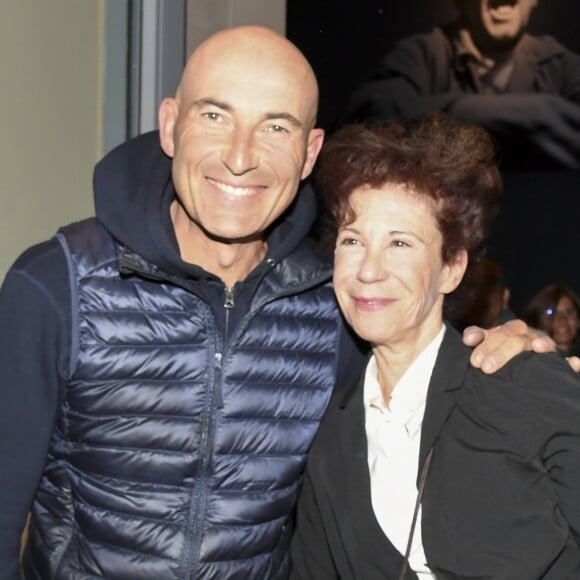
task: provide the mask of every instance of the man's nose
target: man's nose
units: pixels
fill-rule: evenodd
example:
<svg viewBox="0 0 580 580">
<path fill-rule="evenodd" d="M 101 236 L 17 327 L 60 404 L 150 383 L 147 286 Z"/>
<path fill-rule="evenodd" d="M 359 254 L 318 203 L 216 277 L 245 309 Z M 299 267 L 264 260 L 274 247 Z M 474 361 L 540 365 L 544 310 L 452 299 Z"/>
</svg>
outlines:
<svg viewBox="0 0 580 580">
<path fill-rule="evenodd" d="M 230 138 L 224 147 L 222 155 L 222 161 L 231 173 L 235 175 L 242 175 L 254 169 L 258 166 L 257 155 L 254 139 L 252 131 L 241 128 L 237 128 L 230 134 Z"/>
</svg>

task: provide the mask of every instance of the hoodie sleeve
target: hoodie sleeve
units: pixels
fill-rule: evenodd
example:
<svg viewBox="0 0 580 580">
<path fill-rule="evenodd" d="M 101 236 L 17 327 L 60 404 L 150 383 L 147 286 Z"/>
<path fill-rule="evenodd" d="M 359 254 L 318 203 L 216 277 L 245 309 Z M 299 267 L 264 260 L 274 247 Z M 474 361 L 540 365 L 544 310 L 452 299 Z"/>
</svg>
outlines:
<svg viewBox="0 0 580 580">
<path fill-rule="evenodd" d="M 0 435 L 0 551 L 0 580 L 18 578 L 20 539 L 43 469 L 60 398 L 68 372 L 70 324 L 70 296 L 68 270 L 63 252 L 55 239 L 27 250 L 8 272 L 0 291 Z"/>
</svg>

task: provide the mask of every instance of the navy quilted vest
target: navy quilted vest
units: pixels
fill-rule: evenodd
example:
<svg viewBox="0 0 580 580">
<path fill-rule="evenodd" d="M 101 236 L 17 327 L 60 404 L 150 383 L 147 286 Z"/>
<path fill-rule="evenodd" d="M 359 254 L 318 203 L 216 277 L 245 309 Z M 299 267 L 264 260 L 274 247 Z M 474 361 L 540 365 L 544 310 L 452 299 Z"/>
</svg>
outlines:
<svg viewBox="0 0 580 580">
<path fill-rule="evenodd" d="M 241 326 L 227 345 L 222 342 L 208 305 L 176 280 L 163 279 L 154 268 L 142 275 L 119 275 L 119 249 L 95 219 L 64 228 L 60 236 L 70 260 L 73 292 L 73 356 L 71 376 L 50 450 L 48 463 L 34 504 L 29 542 L 24 559 L 25 577 L 45 580 L 101 578 L 131 580 L 216 579 L 262 580 L 284 578 L 288 572 L 288 549 L 292 515 L 306 454 L 331 395 L 335 374 L 339 320 L 327 269 L 320 269 L 309 248 L 300 250 L 276 266 L 265 277 Z"/>
</svg>

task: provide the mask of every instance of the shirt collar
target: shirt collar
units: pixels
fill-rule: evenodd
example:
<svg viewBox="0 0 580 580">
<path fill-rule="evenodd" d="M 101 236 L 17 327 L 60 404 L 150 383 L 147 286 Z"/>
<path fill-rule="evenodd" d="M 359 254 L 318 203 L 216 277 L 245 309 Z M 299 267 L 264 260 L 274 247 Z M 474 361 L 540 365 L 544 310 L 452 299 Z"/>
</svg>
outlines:
<svg viewBox="0 0 580 580">
<path fill-rule="evenodd" d="M 393 391 L 389 406 L 385 404 L 378 380 L 378 372 L 375 356 L 371 356 L 366 368 L 364 382 L 364 405 L 367 412 L 373 409 L 377 410 L 383 414 L 386 420 L 400 421 L 410 430 L 420 429 L 430 380 L 440 346 L 445 333 L 445 325 L 442 325 L 440 331 L 418 356 L 400 378 Z"/>
<path fill-rule="evenodd" d="M 496 63 L 491 59 L 483 56 L 474 43 L 470 33 L 466 28 L 460 27 L 456 32 L 453 38 L 453 43 L 457 60 L 457 64 L 462 67 L 466 67 L 466 63 L 471 62 L 475 64 L 478 70 L 480 76 L 492 70 Z"/>
</svg>

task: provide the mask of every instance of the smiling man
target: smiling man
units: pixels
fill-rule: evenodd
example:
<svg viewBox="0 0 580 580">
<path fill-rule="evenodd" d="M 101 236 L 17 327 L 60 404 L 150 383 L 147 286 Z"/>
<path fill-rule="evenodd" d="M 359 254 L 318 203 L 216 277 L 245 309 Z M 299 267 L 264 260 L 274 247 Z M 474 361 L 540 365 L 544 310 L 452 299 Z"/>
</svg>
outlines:
<svg viewBox="0 0 580 580">
<path fill-rule="evenodd" d="M 267 254 L 269 244 L 264 232 L 288 207 L 294 199 L 301 179 L 309 176 L 323 140 L 323 130 L 315 128 L 318 92 L 314 74 L 302 55 L 289 43 L 280 43 L 279 50 L 265 51 L 262 43 L 249 36 L 238 36 L 239 50 L 230 53 L 231 34 L 222 34 L 200 47 L 189 61 L 175 99 L 165 99 L 160 108 L 161 145 L 165 153 L 173 159 L 173 180 L 178 197 L 172 204 L 171 213 L 182 258 L 204 268 L 231 286 L 244 278 Z M 256 32 L 259 40 L 265 32 Z"/>
<path fill-rule="evenodd" d="M 458 16 L 453 22 L 435 28 L 429 33 L 404 38 L 385 56 L 377 71 L 351 94 L 344 116 L 344 120 L 420 118 L 432 110 L 441 110 L 459 119 L 480 124 L 492 132 L 501 146 L 502 170 L 580 168 L 580 56 L 568 50 L 551 36 L 533 36 L 525 32 L 538 0 L 455 0 Z"/>
<path fill-rule="evenodd" d="M 318 91 L 312 68 L 293 44 L 268 29 L 246 26 L 221 32 L 204 41 L 189 60 L 176 96 L 160 105 L 160 131 L 134 138 L 106 156 L 95 168 L 96 217 L 63 228 L 55 238 L 27 250 L 8 273 L 0 294 L 0 355 L 4 364 L 0 388 L 0 579 L 106 578 L 110 580 L 236 579 L 271 580 L 287 578 L 294 507 L 307 453 L 338 378 L 347 385 L 362 368 L 363 359 L 343 325 L 331 287 L 332 268 L 307 236 L 316 212 L 314 191 L 299 184 L 312 170 L 324 136 L 315 126 Z M 491 332 L 475 353 L 473 361 L 492 371 L 524 347 L 526 326 L 519 323 Z M 20 536 L 30 510 L 30 527 L 21 567 L 19 560 Z"/>
</svg>

